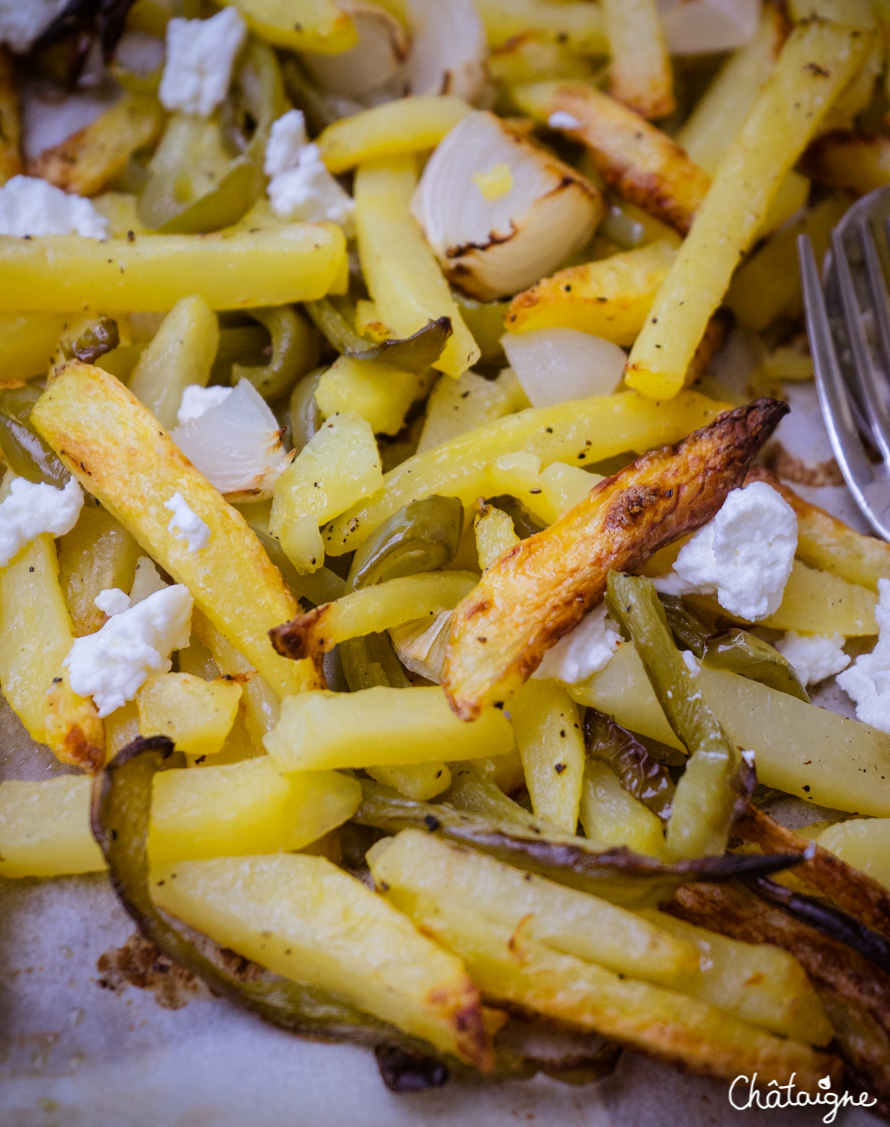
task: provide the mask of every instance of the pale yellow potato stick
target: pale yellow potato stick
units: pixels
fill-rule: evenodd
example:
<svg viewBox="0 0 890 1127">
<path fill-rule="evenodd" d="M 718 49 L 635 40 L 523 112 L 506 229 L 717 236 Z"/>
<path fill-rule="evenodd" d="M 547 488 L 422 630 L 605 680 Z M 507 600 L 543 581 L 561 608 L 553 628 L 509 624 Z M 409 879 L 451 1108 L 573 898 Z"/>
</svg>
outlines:
<svg viewBox="0 0 890 1127">
<path fill-rule="evenodd" d="M 799 25 L 789 38 L 769 78 L 719 170 L 631 352 L 626 371 L 628 385 L 654 398 L 671 398 L 683 385 L 686 373 L 713 312 L 722 301 L 741 255 L 748 249 L 780 185 L 816 131 L 822 119 L 873 46 L 872 34 L 817 21 Z"/>
<path fill-rule="evenodd" d="M 165 735 L 173 741 L 179 751 L 193 755 L 214 755 L 221 752 L 237 715 L 242 689 L 238 682 L 225 676 L 209 680 L 184 672 L 168 672 L 149 677 L 136 695 L 140 732 L 144 735 Z"/>
<path fill-rule="evenodd" d="M 410 336 L 430 322 L 444 316 L 451 321 L 452 333 L 441 356 L 434 366 L 452 376 L 459 376 L 479 359 L 480 352 L 464 322 L 438 265 L 410 211 L 411 198 L 417 183 L 416 161 L 409 155 L 370 162 L 360 167 L 355 177 L 356 226 L 361 264 L 371 296 L 376 302 L 383 321 L 400 337 Z"/>
<path fill-rule="evenodd" d="M 90 828 L 90 802 L 93 780 L 86 775 L 65 775 L 39 781 L 7 780 L 0 784 L 0 876 L 7 878 L 46 877 L 100 871 L 105 868 L 105 861 Z"/>
<path fill-rule="evenodd" d="M 140 550 L 130 533 L 91 497 L 87 496 L 75 527 L 58 540 L 59 578 L 75 636 L 93 633 L 105 623 L 106 615 L 95 605 L 95 599 L 104 589 L 117 588 L 129 593 L 133 582 Z"/>
<path fill-rule="evenodd" d="M 664 117 L 675 109 L 671 61 L 666 48 L 656 0 L 602 0 L 611 60 L 609 70 L 609 86 L 611 95 L 648 119 Z"/>
<path fill-rule="evenodd" d="M 585 750 L 577 706 L 566 693 L 562 685 L 555 681 L 533 679 L 526 682 L 510 702 L 509 711 L 534 814 L 566 833 L 574 834 L 577 830 L 585 762 Z"/>
<path fill-rule="evenodd" d="M 153 417 L 118 380 L 101 370 L 75 361 L 58 368 L 53 381 L 35 407 L 31 419 L 41 435 L 93 495 L 132 533 L 146 551 L 176 580 L 189 588 L 199 608 L 249 661 L 280 696 L 300 691 L 307 669 L 274 653 L 267 630 L 295 616 L 296 602 L 246 522 L 219 494 L 183 455 Z M 170 512 L 163 503 L 177 491 L 211 531 L 207 547 L 193 552 L 169 530 Z"/>
<path fill-rule="evenodd" d="M 344 6 L 333 0 L 229 0 L 243 15 L 250 29 L 259 37 L 276 46 L 295 51 L 307 51 L 336 54 L 347 50 L 358 42 L 356 29 Z"/>
<path fill-rule="evenodd" d="M 167 312 L 182 296 L 200 295 L 212 309 L 237 309 L 319 299 L 334 287 L 346 262 L 343 229 L 329 223 L 296 223 L 261 230 L 203 235 L 136 235 L 130 239 L 93 240 L 76 235 L 44 235 L 26 240 L 0 235 L 0 311 L 29 310 L 60 312 L 77 309 Z"/>
<path fill-rule="evenodd" d="M 341 173 L 373 159 L 432 150 L 472 108 L 460 98 L 444 94 L 440 96 L 416 96 L 397 99 L 340 119 L 322 131 L 316 141 L 326 165 L 333 173 Z"/>
<path fill-rule="evenodd" d="M 68 318 L 64 313 L 0 312 L 0 379 L 22 379 L 45 374 L 51 358 L 57 347 Z"/>
<path fill-rule="evenodd" d="M 586 836 L 610 845 L 625 845 L 637 852 L 658 857 L 664 851 L 665 837 L 660 819 L 624 788 L 611 767 L 602 761 L 593 760 L 586 765 L 581 797 L 580 818 Z"/>
</svg>

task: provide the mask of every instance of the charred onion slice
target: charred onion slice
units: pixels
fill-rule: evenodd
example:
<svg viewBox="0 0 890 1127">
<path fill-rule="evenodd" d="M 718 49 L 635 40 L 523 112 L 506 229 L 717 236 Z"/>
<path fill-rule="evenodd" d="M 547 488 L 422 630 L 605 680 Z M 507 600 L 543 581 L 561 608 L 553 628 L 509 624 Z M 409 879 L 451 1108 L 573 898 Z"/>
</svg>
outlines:
<svg viewBox="0 0 890 1127">
<path fill-rule="evenodd" d="M 96 778 L 93 790 L 91 821 L 93 832 L 105 856 L 114 892 L 145 938 L 166 955 L 205 981 L 212 990 L 278 1027 L 297 1034 L 331 1041 L 348 1041 L 372 1047 L 393 1046 L 422 1059 L 430 1056 L 426 1046 L 379 1022 L 332 995 L 311 986 L 275 976 L 246 981 L 225 970 L 222 962 L 204 954 L 161 915 L 150 896 L 147 845 L 153 779 L 156 773 L 170 766 L 174 748 L 171 740 L 160 736 L 133 740 Z"/>
</svg>

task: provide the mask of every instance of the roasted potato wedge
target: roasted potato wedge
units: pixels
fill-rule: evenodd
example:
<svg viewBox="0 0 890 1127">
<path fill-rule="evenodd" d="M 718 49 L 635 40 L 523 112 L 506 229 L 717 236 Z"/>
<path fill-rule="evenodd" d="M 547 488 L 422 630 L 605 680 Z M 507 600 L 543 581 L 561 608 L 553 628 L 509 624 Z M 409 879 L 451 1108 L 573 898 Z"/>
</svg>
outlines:
<svg viewBox="0 0 890 1127">
<path fill-rule="evenodd" d="M 666 49 L 656 0 L 604 0 L 603 6 L 611 56 L 609 87 L 612 96 L 647 119 L 665 117 L 675 109 L 671 61 Z"/>
<path fill-rule="evenodd" d="M 808 147 L 801 162 L 801 167 L 805 173 L 817 182 L 832 188 L 848 190 L 858 195 L 863 195 L 890 182 L 890 137 L 883 134 L 869 133 L 863 131 L 837 129 L 821 134 Z"/>
<path fill-rule="evenodd" d="M 751 461 L 787 410 L 787 405 L 762 398 L 749 406 L 730 411 L 674 446 L 647 453 L 618 474 L 596 485 L 587 498 L 544 531 L 521 542 L 489 567 L 476 589 L 456 608 L 441 681 L 457 715 L 472 720 L 486 705 L 503 704 L 539 665 L 544 652 L 569 631 L 602 596 L 609 569 L 630 570 L 641 565 L 654 551 L 707 522 L 719 508 L 728 492 L 742 483 Z"/>
</svg>

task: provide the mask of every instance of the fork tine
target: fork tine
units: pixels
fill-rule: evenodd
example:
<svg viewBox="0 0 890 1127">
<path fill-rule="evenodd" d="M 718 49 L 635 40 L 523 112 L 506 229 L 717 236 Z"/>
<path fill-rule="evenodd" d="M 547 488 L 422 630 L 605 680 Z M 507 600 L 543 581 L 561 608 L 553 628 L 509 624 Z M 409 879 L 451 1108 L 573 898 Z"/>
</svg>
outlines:
<svg viewBox="0 0 890 1127">
<path fill-rule="evenodd" d="M 866 487 L 874 478 L 856 427 L 831 336 L 829 322 L 812 244 L 808 236 L 800 235 L 797 241 L 807 328 L 817 387 L 823 415 L 833 451 L 845 479 L 861 508 L 868 514 L 870 507 L 865 496 Z M 876 528 L 886 537 L 887 532 L 876 524 Z"/>
<path fill-rule="evenodd" d="M 858 383 L 869 431 L 884 461 L 890 461 L 890 417 L 878 383 L 878 378 L 864 330 L 851 269 L 841 233 L 836 228 L 832 233 L 832 250 L 847 335 L 853 358 L 853 365 Z"/>
<path fill-rule="evenodd" d="M 873 228 L 864 218 L 860 224 L 860 237 L 868 286 L 871 297 L 880 347 L 885 383 L 890 379 L 890 297 L 887 290 L 884 271 L 880 261 Z"/>
</svg>

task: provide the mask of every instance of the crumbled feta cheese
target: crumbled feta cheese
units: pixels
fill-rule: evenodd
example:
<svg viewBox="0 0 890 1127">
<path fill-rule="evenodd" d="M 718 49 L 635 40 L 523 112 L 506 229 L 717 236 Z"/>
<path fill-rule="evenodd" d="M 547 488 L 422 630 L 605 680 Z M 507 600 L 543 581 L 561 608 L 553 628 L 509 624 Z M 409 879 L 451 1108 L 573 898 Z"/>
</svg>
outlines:
<svg viewBox="0 0 890 1127">
<path fill-rule="evenodd" d="M 689 671 L 692 676 L 697 676 L 700 670 L 700 664 L 694 654 L 689 650 L 681 650 L 681 656 Z"/>
<path fill-rule="evenodd" d="M 8 45 L 14 53 L 25 53 L 31 45 L 59 14 L 66 5 L 67 0 L 3 0 L 0 4 L 0 43 Z"/>
<path fill-rule="evenodd" d="M 246 22 L 234 6 L 227 6 L 208 19 L 171 19 L 167 25 L 166 39 L 167 57 L 159 89 L 159 98 L 165 109 L 208 116 L 224 101 L 229 89 L 234 61 L 246 38 Z"/>
<path fill-rule="evenodd" d="M 552 129 L 581 129 L 583 124 L 579 119 L 564 111 L 556 111 L 548 116 L 548 126 Z"/>
<path fill-rule="evenodd" d="M 105 717 L 133 698 L 150 673 L 171 670 L 170 653 L 188 645 L 193 599 L 184 585 L 170 586 L 111 618 L 97 632 L 76 639 L 63 664 L 68 668 L 71 687 L 79 696 L 92 697 L 100 718 Z"/>
<path fill-rule="evenodd" d="M 165 589 L 169 586 L 161 576 L 153 561 L 149 557 L 140 556 L 137 560 L 133 583 L 131 587 L 129 596 L 131 605 L 135 605 L 145 600 L 155 593 Z"/>
<path fill-rule="evenodd" d="M 175 492 L 163 505 L 174 514 L 168 524 L 168 529 L 176 539 L 186 542 L 188 551 L 192 553 L 206 548 L 210 540 L 210 527 L 196 515 L 179 492 Z"/>
<path fill-rule="evenodd" d="M 877 641 L 872 651 L 859 656 L 850 667 L 837 675 L 837 683 L 856 704 L 856 715 L 859 720 L 883 731 L 890 733 L 890 580 L 881 578 L 878 582 L 879 601 L 875 611 L 879 632 Z"/>
<path fill-rule="evenodd" d="M 308 143 L 304 113 L 299 110 L 290 110 L 273 123 L 265 151 L 264 170 L 267 177 L 272 178 L 281 173 L 296 167 L 299 161 L 301 151 Z"/>
<path fill-rule="evenodd" d="M 843 651 L 844 639 L 840 634 L 826 635 L 801 635 L 789 630 L 775 645 L 793 667 L 803 685 L 816 684 L 845 669 L 850 664 L 851 658 Z"/>
<path fill-rule="evenodd" d="M 622 640 L 617 625 L 607 617 L 606 604 L 600 604 L 585 616 L 578 625 L 560 639 L 544 656 L 533 677 L 554 679 L 569 684 L 579 683 L 602 669 L 607 665 Z"/>
<path fill-rule="evenodd" d="M 130 596 L 118 588 L 109 588 L 101 591 L 94 599 L 94 605 L 110 618 L 127 610 L 131 606 Z"/>
<path fill-rule="evenodd" d="M 177 422 L 181 425 L 192 419 L 198 418 L 210 409 L 219 405 L 233 392 L 234 388 L 215 385 L 209 387 L 193 384 L 186 387 L 183 392 L 180 405 L 177 414 Z"/>
<path fill-rule="evenodd" d="M 42 534 L 49 533 L 55 536 L 60 536 L 70 531 L 75 525 L 83 504 L 83 493 L 77 481 L 71 478 L 62 490 L 46 483 L 33 483 L 23 478 L 12 480 L 9 494 L 0 505 L 0 568 L 8 565 L 24 546 Z"/>
<path fill-rule="evenodd" d="M 23 237 L 28 236 L 75 234 L 103 240 L 108 234 L 108 221 L 95 210 L 89 199 L 65 192 L 40 178 L 17 175 L 8 180 L 0 189 L 0 234 Z"/>
<path fill-rule="evenodd" d="M 763 482 L 754 482 L 746 487 L 732 491 L 713 520 L 699 530 L 680 551 L 671 574 L 654 581 L 656 588 L 666 593 L 680 595 L 691 593 L 716 594 L 719 604 L 731 614 L 750 622 L 757 621 L 775 612 L 780 604 L 792 567 L 797 544 L 797 520 L 794 511 L 779 493 Z"/>
<path fill-rule="evenodd" d="M 290 111 L 274 122 L 266 150 L 264 170 L 270 178 L 267 191 L 273 211 L 282 218 L 312 221 L 328 220 L 346 227 L 351 221 L 355 203 L 325 166 L 317 145 L 307 144 L 304 117 L 300 111 Z"/>
</svg>

